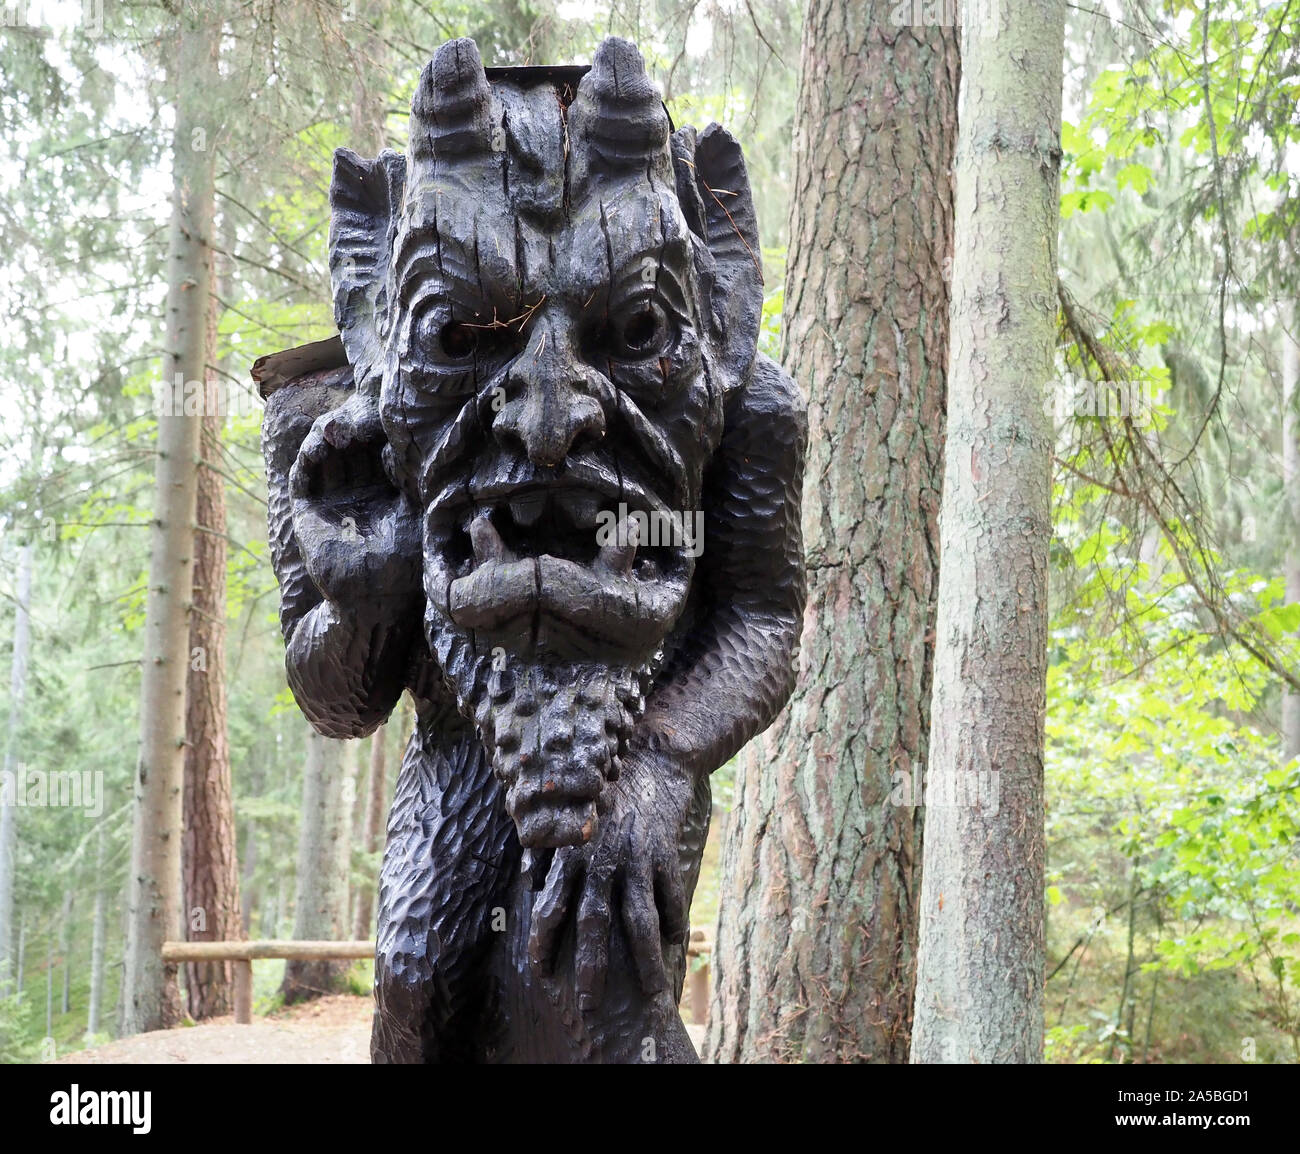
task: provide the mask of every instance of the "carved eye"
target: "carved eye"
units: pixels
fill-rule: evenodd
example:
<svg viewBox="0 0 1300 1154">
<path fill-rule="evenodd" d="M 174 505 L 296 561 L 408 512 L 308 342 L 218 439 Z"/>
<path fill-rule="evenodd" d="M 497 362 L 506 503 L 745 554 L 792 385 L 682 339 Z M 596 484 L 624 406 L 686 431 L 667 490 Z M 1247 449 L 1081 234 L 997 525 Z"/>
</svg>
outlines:
<svg viewBox="0 0 1300 1154">
<path fill-rule="evenodd" d="M 664 354 L 671 339 L 671 333 L 668 320 L 661 306 L 654 301 L 644 300 L 634 304 L 625 315 L 615 320 L 610 327 L 610 352 L 622 359 L 643 359 Z"/>
<path fill-rule="evenodd" d="M 438 339 L 442 352 L 451 360 L 463 360 L 473 356 L 478 346 L 478 334 L 477 330 L 459 322 L 450 322 L 442 327 Z"/>
<path fill-rule="evenodd" d="M 470 361 L 480 349 L 480 329 L 470 324 L 449 319 L 447 307 L 436 304 L 425 308 L 414 320 L 411 332 L 411 352 L 418 359 L 427 359 L 435 364 L 456 365 Z"/>
</svg>

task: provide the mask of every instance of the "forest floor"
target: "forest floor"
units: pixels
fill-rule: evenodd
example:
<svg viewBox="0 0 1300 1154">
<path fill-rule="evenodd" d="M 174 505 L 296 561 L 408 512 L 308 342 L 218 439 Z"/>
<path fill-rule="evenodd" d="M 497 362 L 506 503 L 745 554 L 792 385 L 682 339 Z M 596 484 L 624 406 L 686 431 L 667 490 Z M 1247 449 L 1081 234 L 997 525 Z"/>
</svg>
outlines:
<svg viewBox="0 0 1300 1154">
<path fill-rule="evenodd" d="M 202 1024 L 143 1034 L 64 1055 L 56 1061 L 63 1064 L 145 1064 L 156 1063 L 231 1064 L 370 1064 L 369 1048 L 373 1002 L 369 996 L 336 995 L 278 1010 L 271 1016 L 256 1016 L 250 1025 L 236 1025 L 231 1015 Z M 698 1051 L 703 1041 L 703 1027 L 688 1023 L 688 1031 Z"/>
<path fill-rule="evenodd" d="M 138 1035 L 65 1055 L 57 1060 L 65 1064 L 137 1064 L 162 1063 L 229 1064 L 368 1064 L 373 1002 L 369 996 L 337 995 L 283 1009 L 270 1016 L 256 1016 L 250 1025 L 237 1025 L 231 1015 L 197 1025 Z"/>
</svg>

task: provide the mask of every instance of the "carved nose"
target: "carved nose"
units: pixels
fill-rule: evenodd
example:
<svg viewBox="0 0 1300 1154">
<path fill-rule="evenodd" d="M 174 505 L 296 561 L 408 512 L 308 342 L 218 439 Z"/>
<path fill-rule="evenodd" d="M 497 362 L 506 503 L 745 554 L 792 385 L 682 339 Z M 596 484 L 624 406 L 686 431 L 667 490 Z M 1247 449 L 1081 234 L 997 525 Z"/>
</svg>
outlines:
<svg viewBox="0 0 1300 1154">
<path fill-rule="evenodd" d="M 534 465 L 554 467 L 573 451 L 605 436 L 604 414 L 598 401 L 585 392 L 577 366 L 544 361 L 525 352 L 521 359 L 527 366 L 531 359 L 535 365 L 510 376 L 506 391 L 515 393 L 495 416 L 491 427 L 495 438 L 503 447 L 523 452 Z"/>
</svg>

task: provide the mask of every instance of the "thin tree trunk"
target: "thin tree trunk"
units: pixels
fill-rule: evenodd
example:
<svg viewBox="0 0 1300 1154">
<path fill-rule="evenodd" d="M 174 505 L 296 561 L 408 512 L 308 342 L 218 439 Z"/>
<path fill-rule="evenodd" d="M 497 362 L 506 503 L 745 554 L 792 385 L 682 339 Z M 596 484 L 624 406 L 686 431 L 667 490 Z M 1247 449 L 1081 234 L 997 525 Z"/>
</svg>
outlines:
<svg viewBox="0 0 1300 1154">
<path fill-rule="evenodd" d="M 0 996 L 4 993 L 13 973 L 11 953 L 14 935 L 15 875 L 17 836 L 17 791 L 22 787 L 17 756 L 25 696 L 30 648 L 30 617 L 32 581 L 34 562 L 34 545 L 29 541 L 18 551 L 8 727 L 5 745 L 0 791 L 10 787 L 14 795 L 7 799 L 0 793 Z"/>
<path fill-rule="evenodd" d="M 248 821 L 246 831 L 242 868 L 241 891 L 241 931 L 245 939 L 250 932 L 253 913 L 256 904 L 254 879 L 258 858 L 258 839 L 256 822 Z"/>
<path fill-rule="evenodd" d="M 225 421 L 219 409 L 204 413 L 197 492 L 193 608 L 190 619 L 185 767 L 183 863 L 187 934 L 190 941 L 238 940 L 242 935 L 239 879 L 227 719 L 227 698 L 225 673 L 227 522 L 220 452 Z M 229 962 L 192 962 L 186 964 L 186 994 L 189 1016 L 196 1021 L 225 1014 L 233 1009 L 233 964 Z M 215 360 L 219 292 L 212 296 L 207 318 L 209 355 Z M 207 372 L 209 398 L 226 389 L 213 372 Z"/>
<path fill-rule="evenodd" d="M 388 724 L 379 728 L 371 738 L 370 763 L 365 820 L 362 835 L 362 843 L 367 854 L 374 855 L 382 848 L 388 800 L 386 764 L 386 745 L 389 735 Z M 367 880 L 359 889 L 353 937 L 357 940 L 367 939 L 375 932 L 374 919 L 374 880 Z"/>
<path fill-rule="evenodd" d="M 308 727 L 306 764 L 303 776 L 302 820 L 299 838 L 293 937 L 300 940 L 338 939 L 346 912 L 346 879 L 341 876 L 340 865 L 345 815 L 342 759 L 344 742 L 324 738 Z M 347 964 L 334 961 L 288 961 L 281 989 L 287 1004 L 335 991 Z"/>
<path fill-rule="evenodd" d="M 1289 535 L 1285 563 L 1286 601 L 1290 603 L 1300 602 L 1300 410 L 1300 308 L 1293 304 L 1289 309 L 1282 335 L 1283 345 L 1282 366 L 1283 388 L 1283 473 Z M 1300 694 L 1286 692 L 1283 696 L 1283 731 L 1284 757 L 1288 760 L 1300 756 Z"/>
<path fill-rule="evenodd" d="M 46 1013 L 45 1038 L 53 1038 L 53 1022 L 55 950 L 54 937 L 47 929 L 46 1006 Z"/>
<path fill-rule="evenodd" d="M 99 1033 L 104 974 L 107 906 L 106 888 L 103 882 L 103 874 L 105 858 L 105 838 L 104 827 L 102 822 L 97 832 L 96 867 L 96 877 L 92 933 L 91 968 L 88 1016 L 86 1032 L 87 1039 Z"/>
<path fill-rule="evenodd" d="M 361 743 L 355 740 L 343 743 L 341 754 L 342 771 L 340 785 L 342 797 L 339 818 L 339 827 L 336 843 L 337 849 L 336 876 L 339 887 L 338 905 L 339 915 L 336 931 L 341 937 L 352 922 L 351 879 L 351 855 L 355 831 L 358 825 L 360 757 Z"/>
<path fill-rule="evenodd" d="M 920 810 L 889 802 L 900 780 L 924 763 L 927 749 L 948 327 L 946 271 L 953 211 L 950 168 L 956 137 L 958 44 L 952 28 L 897 26 L 890 17 L 898 5 L 880 0 L 810 0 L 803 29 L 785 311 L 784 364 L 809 396 L 810 444 L 802 513 L 810 576 L 799 684 L 778 724 L 737 759 L 736 800 L 726 829 L 706 1055 L 713 1060 L 906 1061 L 909 1039 L 919 892 Z"/>
<path fill-rule="evenodd" d="M 1136 972 L 1135 959 L 1137 898 L 1140 891 L 1138 861 L 1134 858 L 1130 863 L 1130 885 L 1128 901 L 1128 915 L 1125 968 L 1110 1046 L 1109 1059 L 1114 1062 L 1121 1044 L 1125 1048 L 1124 1063 L 1131 1063 L 1133 1059 L 1133 1035 L 1132 1026 L 1133 1008 L 1136 1002 L 1135 985 Z M 1129 1019 L 1129 1026 L 1126 1040 L 1121 1043 L 1121 1030 L 1127 1008 Z"/>
<path fill-rule="evenodd" d="M 365 156 L 376 156 L 386 144 L 385 133 L 388 62 L 389 53 L 386 45 L 377 33 L 375 23 L 383 18 L 384 10 L 381 4 L 359 0 L 360 5 L 350 41 L 354 72 L 350 119 L 350 134 L 349 147 Z"/>
<path fill-rule="evenodd" d="M 70 1012 L 70 981 L 71 963 L 70 936 L 74 897 L 74 891 L 70 886 L 64 892 L 60 914 L 58 934 L 58 953 L 62 968 L 62 979 L 60 1005 L 62 1015 Z"/>
<path fill-rule="evenodd" d="M 269 925 L 268 936 L 274 938 L 281 937 L 286 918 L 285 912 L 288 906 L 289 881 L 286 873 L 281 873 L 277 887 L 274 900 L 264 924 Z"/>
<path fill-rule="evenodd" d="M 932 730 L 927 794 L 945 802 L 927 805 L 913 1062 L 1041 1062 L 1044 1038 L 1044 812 L 1043 775 L 1052 427 L 1040 397 L 1054 371 L 1064 4 L 1056 0 L 1030 5 L 1000 0 L 963 25 L 951 342 Z"/>
<path fill-rule="evenodd" d="M 16 1000 L 21 1001 L 23 996 L 23 987 L 27 937 L 26 915 L 20 915 L 17 952 L 15 994 Z"/>
<path fill-rule="evenodd" d="M 142 671 L 140 758 L 136 775 L 123 1034 L 168 1027 L 181 1019 L 175 965 L 162 962 L 162 943 L 182 938 L 181 845 L 190 602 L 192 594 L 201 420 L 182 412 L 158 416 L 155 517 L 152 534 Z M 170 76 L 177 94 L 173 160 L 173 203 L 168 264 L 167 324 L 164 383 L 204 381 L 209 361 L 207 315 L 212 285 L 211 234 L 214 210 L 212 92 L 217 82 L 217 38 L 202 9 L 183 5 L 177 57 Z"/>
</svg>

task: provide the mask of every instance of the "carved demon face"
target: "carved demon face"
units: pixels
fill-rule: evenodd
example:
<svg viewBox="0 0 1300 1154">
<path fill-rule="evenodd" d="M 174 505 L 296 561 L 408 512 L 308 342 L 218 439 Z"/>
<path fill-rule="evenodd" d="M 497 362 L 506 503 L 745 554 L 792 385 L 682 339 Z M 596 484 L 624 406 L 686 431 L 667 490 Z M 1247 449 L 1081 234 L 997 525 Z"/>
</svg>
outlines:
<svg viewBox="0 0 1300 1154">
<path fill-rule="evenodd" d="M 472 40 L 445 44 L 425 71 L 413 102 L 408 155 L 384 154 L 374 163 L 341 152 L 334 175 L 331 256 L 337 317 L 361 395 L 374 398 L 388 443 L 383 455 L 388 476 L 424 511 L 425 626 L 430 649 L 492 754 L 523 844 L 553 847 L 589 839 L 601 790 L 612 777 L 692 584 L 704 469 L 721 435 L 726 394 L 749 368 L 760 302 L 755 254 L 742 299 L 718 308 L 719 286 L 735 288 L 733 245 L 709 243 L 718 212 L 752 214 L 747 188 L 708 184 L 696 170 L 697 153 L 732 160 L 732 181 L 744 181 L 738 149 L 726 134 L 671 133 L 667 114 L 634 46 L 614 38 L 602 44 L 591 69 L 519 69 L 485 73 Z"/>
</svg>

